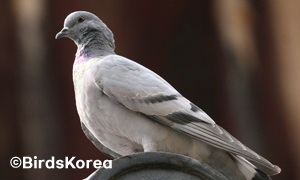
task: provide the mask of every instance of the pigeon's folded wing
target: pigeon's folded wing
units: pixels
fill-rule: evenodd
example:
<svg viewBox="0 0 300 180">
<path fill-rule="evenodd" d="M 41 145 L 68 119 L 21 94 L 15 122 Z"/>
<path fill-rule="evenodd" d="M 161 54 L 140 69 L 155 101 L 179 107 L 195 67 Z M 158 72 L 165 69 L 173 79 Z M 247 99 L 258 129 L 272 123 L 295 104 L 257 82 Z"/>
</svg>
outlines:
<svg viewBox="0 0 300 180">
<path fill-rule="evenodd" d="M 179 131 L 193 138 L 204 142 L 213 146 L 243 157 L 258 165 L 262 170 L 268 174 L 276 174 L 281 171 L 278 167 L 273 165 L 268 161 L 251 150 L 241 143 L 226 131 L 217 125 L 215 123 L 207 114 L 180 94 L 169 84 L 159 76 L 150 70 L 132 61 L 120 56 L 115 55 L 111 55 L 104 58 L 97 64 L 92 72 L 96 86 L 103 92 L 113 100 L 129 109 L 167 126 L 177 131 Z"/>
</svg>

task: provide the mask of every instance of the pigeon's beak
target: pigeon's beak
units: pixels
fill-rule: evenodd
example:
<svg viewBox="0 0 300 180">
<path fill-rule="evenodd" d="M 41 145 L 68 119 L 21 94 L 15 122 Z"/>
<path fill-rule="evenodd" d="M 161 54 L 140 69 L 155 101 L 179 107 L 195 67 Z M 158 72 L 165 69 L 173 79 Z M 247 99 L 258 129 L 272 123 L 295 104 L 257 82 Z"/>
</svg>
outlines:
<svg viewBox="0 0 300 180">
<path fill-rule="evenodd" d="M 61 30 L 61 31 L 56 34 L 55 39 L 59 39 L 59 38 L 68 36 L 69 33 L 68 32 L 69 28 L 65 27 Z"/>
</svg>

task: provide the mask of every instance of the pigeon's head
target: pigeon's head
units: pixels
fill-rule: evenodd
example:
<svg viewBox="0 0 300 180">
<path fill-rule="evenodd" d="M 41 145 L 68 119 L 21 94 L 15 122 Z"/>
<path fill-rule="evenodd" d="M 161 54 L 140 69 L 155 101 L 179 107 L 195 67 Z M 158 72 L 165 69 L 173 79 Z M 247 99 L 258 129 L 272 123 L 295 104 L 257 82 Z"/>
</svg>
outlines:
<svg viewBox="0 0 300 180">
<path fill-rule="evenodd" d="M 92 40 L 98 41 L 103 44 L 107 44 L 113 48 L 114 50 L 114 43 L 113 34 L 109 28 L 95 15 L 89 12 L 83 11 L 77 11 L 68 15 L 65 20 L 63 29 L 58 33 L 57 33 L 55 38 L 57 39 L 63 37 L 67 37 L 73 40 L 78 45 L 84 45 Z"/>
</svg>

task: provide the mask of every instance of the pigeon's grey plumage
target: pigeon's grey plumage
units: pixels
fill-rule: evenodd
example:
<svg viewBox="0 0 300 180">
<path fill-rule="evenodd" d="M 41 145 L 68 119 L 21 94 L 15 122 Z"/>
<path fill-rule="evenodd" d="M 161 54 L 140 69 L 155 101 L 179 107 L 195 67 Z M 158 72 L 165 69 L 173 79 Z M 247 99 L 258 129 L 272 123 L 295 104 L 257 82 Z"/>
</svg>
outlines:
<svg viewBox="0 0 300 180">
<path fill-rule="evenodd" d="M 138 152 L 164 151 L 186 155 L 209 164 L 230 179 L 248 180 L 253 179 L 270 179 L 268 175 L 273 175 L 280 172 L 280 168 L 274 165 L 244 145 L 217 124 L 204 112 L 174 89 L 168 82 L 152 71 L 135 62 L 114 53 L 115 46 L 112 32 L 98 17 L 91 13 L 83 11 L 70 13 L 65 20 L 63 29 L 57 34 L 55 38 L 67 37 L 73 40 L 78 47 L 73 68 L 73 78 L 75 90 L 76 104 L 84 133 L 94 144 L 101 151 L 114 158 Z"/>
</svg>

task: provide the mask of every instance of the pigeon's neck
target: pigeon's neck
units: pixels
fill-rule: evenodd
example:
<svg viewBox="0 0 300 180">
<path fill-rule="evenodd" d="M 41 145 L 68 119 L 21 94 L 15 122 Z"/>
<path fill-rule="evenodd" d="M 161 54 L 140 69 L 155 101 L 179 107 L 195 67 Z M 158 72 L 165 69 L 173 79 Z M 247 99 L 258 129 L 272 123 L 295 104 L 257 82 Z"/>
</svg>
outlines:
<svg viewBox="0 0 300 180">
<path fill-rule="evenodd" d="M 85 62 L 92 58 L 98 56 L 91 53 L 93 51 L 86 51 L 84 47 L 81 47 L 79 45 L 75 56 L 75 63 L 78 63 Z"/>
<path fill-rule="evenodd" d="M 102 32 L 98 31 L 90 31 L 87 33 L 83 34 L 79 41 L 76 42 L 78 48 L 77 53 L 80 56 L 82 56 L 86 58 L 90 57 L 101 56 L 105 56 L 111 54 L 115 54 L 114 51 L 115 46 L 113 42 L 109 42 Z"/>
</svg>

